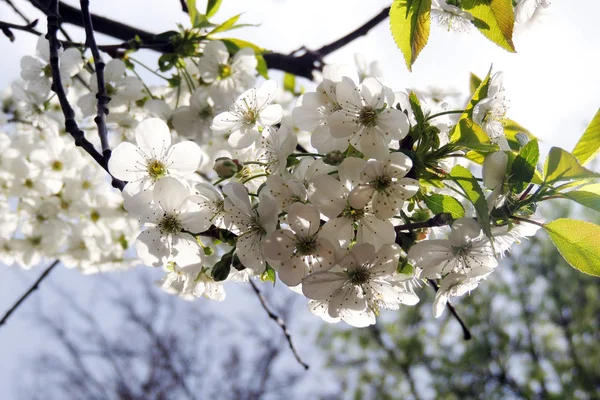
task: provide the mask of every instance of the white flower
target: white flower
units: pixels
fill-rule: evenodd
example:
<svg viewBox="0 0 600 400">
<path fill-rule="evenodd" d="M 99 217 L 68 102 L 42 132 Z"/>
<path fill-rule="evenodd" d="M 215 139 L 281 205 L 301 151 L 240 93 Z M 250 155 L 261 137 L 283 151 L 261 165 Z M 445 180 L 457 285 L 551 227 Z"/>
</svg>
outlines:
<svg viewBox="0 0 600 400">
<path fill-rule="evenodd" d="M 346 247 L 355 239 L 359 243 L 367 242 L 372 244 L 376 250 L 385 244 L 394 243 L 396 235 L 391 221 L 377 218 L 370 206 L 356 209 L 349 204 L 348 197 L 352 189 L 360 183 L 359 175 L 367 161 L 349 156 L 338 166 L 339 181 L 330 175 L 322 174 L 312 179 L 315 189 L 311 196 L 311 203 L 317 207 L 329 219 L 322 228 L 321 236 L 329 240 L 333 243 L 337 241 L 341 246 Z"/>
<path fill-rule="evenodd" d="M 452 229 L 447 240 L 439 239 L 425 240 L 414 245 L 410 249 L 407 256 L 410 263 L 415 266 L 423 269 L 422 276 L 426 278 L 434 279 L 447 274 L 453 273 L 469 275 L 470 271 L 479 268 L 495 268 L 498 264 L 493 251 L 490 240 L 486 237 L 478 223 L 473 218 L 462 218 L 455 221 L 452 225 Z"/>
<path fill-rule="evenodd" d="M 131 102 L 136 101 L 144 97 L 143 88 L 143 84 L 138 77 L 125 76 L 126 65 L 121 59 L 112 59 L 106 65 L 104 72 L 106 93 L 111 99 L 107 107 L 111 110 L 127 105 Z M 90 79 L 90 84 L 91 92 L 80 97 L 77 103 L 84 115 L 87 116 L 96 114 L 98 85 L 96 76 L 93 73 Z"/>
<path fill-rule="evenodd" d="M 471 269 L 467 274 L 455 273 L 451 273 L 444 277 L 435 297 L 433 304 L 433 309 L 434 317 L 437 318 L 443 313 L 450 297 L 456 297 L 461 296 L 477 287 L 480 281 L 488 276 L 493 270 L 493 268 L 484 266 L 478 266 Z"/>
<path fill-rule="evenodd" d="M 173 126 L 180 136 L 202 143 L 211 132 L 210 129 L 214 116 L 214 105 L 205 88 L 199 87 L 194 92 L 190 98 L 190 102 L 189 106 L 181 106 L 174 111 L 172 116 Z"/>
<path fill-rule="evenodd" d="M 472 14 L 453 5 L 447 4 L 447 0 L 433 0 L 431 12 L 432 16 L 437 19 L 439 26 L 447 28 L 448 31 L 464 32 L 469 30 L 474 19 Z"/>
<path fill-rule="evenodd" d="M 135 130 L 135 135 L 137 146 L 127 142 L 123 142 L 114 149 L 108 165 L 109 170 L 114 177 L 129 182 L 127 186 L 133 194 L 152 188 L 154 184 L 164 177 L 169 176 L 183 178 L 195 172 L 201 163 L 201 149 L 194 142 L 186 141 L 171 145 L 171 133 L 165 122 L 157 118 L 150 118 L 139 123 Z"/>
<path fill-rule="evenodd" d="M 306 189 L 302 183 L 295 179 L 285 179 L 278 175 L 270 175 L 266 181 L 266 185 L 277 202 L 280 209 L 287 212 L 290 205 L 296 202 L 306 203 L 307 199 L 307 193 Z"/>
<path fill-rule="evenodd" d="M 501 207 L 506 199 L 504 191 L 504 184 L 507 177 L 506 172 L 508 160 L 508 155 L 503 151 L 498 151 L 486 156 L 483 163 L 483 171 L 482 173 L 484 186 L 489 189 L 492 189 L 492 193 L 487 197 L 488 208 L 490 212 L 494 208 Z"/>
<path fill-rule="evenodd" d="M 362 209 L 372 200 L 372 206 L 375 214 L 378 218 L 387 219 L 396 215 L 406 200 L 415 195 L 419 189 L 419 182 L 411 178 L 403 178 L 412 169 L 412 162 L 410 158 L 404 154 L 396 151 L 395 153 L 389 154 L 385 162 L 374 160 L 369 161 L 361 172 L 361 177 L 362 183 L 353 189 L 349 196 L 349 204 L 356 209 Z"/>
<path fill-rule="evenodd" d="M 487 97 L 479 101 L 473 109 L 473 121 L 480 125 L 488 135 L 492 143 L 497 143 L 502 151 L 509 151 L 510 149 L 504 133 L 504 129 L 503 125 L 508 109 L 509 103 L 504 94 L 503 79 L 503 72 L 496 72 L 490 80 L 488 90 Z"/>
<path fill-rule="evenodd" d="M 38 40 L 36 51 L 37 58 L 26 55 L 21 60 L 21 76 L 27 83 L 27 89 L 44 101 L 50 92 L 52 81 L 52 71 L 50 63 L 50 50 L 49 42 L 44 36 L 40 36 Z M 61 48 L 59 50 L 60 72 L 63 84 L 67 88 L 70 84 L 71 78 L 79 72 L 83 66 L 82 56 L 79 50 L 75 48 L 69 48 L 63 52 Z"/>
<path fill-rule="evenodd" d="M 537 9 L 541 6 L 545 8 L 549 7 L 551 4 L 551 0 L 520 0 L 515 9 L 515 22 L 520 23 L 524 23 L 531 19 Z"/>
<path fill-rule="evenodd" d="M 393 279 L 398 263 L 400 248 L 394 244 L 384 245 L 377 253 L 371 244 L 364 243 L 354 246 L 350 252 L 339 261 L 340 271 L 320 271 L 312 273 L 302 280 L 302 290 L 304 295 L 309 298 L 320 302 L 321 314 L 326 310 L 330 319 L 342 319 L 349 324 L 358 327 L 362 327 L 374 324 L 380 308 L 391 309 L 398 309 L 401 304 L 415 305 L 418 301 L 418 297 L 408 290 L 404 286 Z"/>
<path fill-rule="evenodd" d="M 393 102 L 393 94 L 390 89 L 386 88 L 375 78 L 368 77 L 358 86 L 350 80 L 346 79 L 336 85 L 337 102 L 343 107 L 329 116 L 328 121 L 331 135 L 335 138 L 348 138 L 350 143 L 368 157 L 372 158 L 383 159 L 389 154 L 388 146 L 391 140 L 401 140 L 408 134 L 409 128 L 408 120 L 405 114 L 399 110 L 386 107 Z"/>
<path fill-rule="evenodd" d="M 199 233 L 207 230 L 210 226 L 210 210 L 201 209 L 191 202 L 189 190 L 175 178 L 166 177 L 157 182 L 153 190 L 153 196 L 154 204 L 148 206 L 143 216 L 149 227 L 138 236 L 135 246 L 138 256 L 145 264 L 155 266 L 165 265 L 170 258 L 182 266 L 198 262 L 198 245 L 195 238 L 188 232 Z"/>
<path fill-rule="evenodd" d="M 492 228 L 491 232 L 494 239 L 494 249 L 498 255 L 504 255 L 514 243 L 520 244 L 522 239 L 527 237 L 534 236 L 541 227 L 540 225 L 534 223 L 511 221 L 511 224 Z M 536 218 L 534 221 L 541 224 L 545 221 Z"/>
<path fill-rule="evenodd" d="M 230 183 L 224 186 L 223 191 L 227 196 L 224 206 L 225 210 L 225 224 L 232 232 L 238 235 L 236 247 L 236 252 L 242 264 L 257 274 L 264 272 L 266 264 L 262 248 L 262 243 L 267 235 L 276 230 L 277 220 L 277 212 L 274 199 L 261 190 L 258 207 L 252 208 L 249 198 L 247 189 L 239 183 Z"/>
<path fill-rule="evenodd" d="M 239 96 L 231 107 L 229 111 L 221 113 L 214 118 L 211 129 L 217 133 L 229 133 L 228 143 L 234 148 L 239 149 L 250 147 L 254 143 L 260 140 L 261 136 L 261 131 L 264 127 L 274 125 L 280 122 L 282 118 L 282 107 L 277 104 L 272 104 L 277 86 L 276 82 L 272 80 L 268 80 L 261 85 L 258 89 L 254 88 L 250 89 Z"/>
<path fill-rule="evenodd" d="M 327 240 L 319 237 L 320 217 L 319 211 L 313 206 L 300 203 L 294 203 L 288 207 L 288 223 L 291 229 L 280 229 L 268 235 L 264 242 L 264 255 L 268 258 L 276 261 L 275 267 L 282 282 L 289 286 L 297 286 L 307 274 L 315 271 L 328 269 L 333 265 L 335 258 L 335 247 Z"/>
<path fill-rule="evenodd" d="M 263 129 L 261 146 L 257 152 L 258 157 L 257 161 L 266 164 L 266 171 L 271 174 L 286 173 L 287 160 L 288 156 L 295 150 L 297 143 L 297 136 L 289 128 L 283 127 L 276 129 L 268 126 Z"/>
<path fill-rule="evenodd" d="M 209 221 L 217 227 L 224 227 L 224 198 L 220 191 L 211 184 L 207 183 L 198 183 L 195 187 L 195 194 L 190 197 L 190 201 L 195 202 L 202 209 L 208 209 L 210 216 Z"/>
<path fill-rule="evenodd" d="M 323 80 L 317 87 L 315 92 L 311 92 L 305 93 L 298 98 L 292 114 L 294 123 L 299 129 L 311 132 L 311 145 L 317 149 L 320 153 L 326 153 L 335 150 L 345 151 L 348 146 L 348 142 L 347 138 L 336 138 L 331 135 L 327 121 L 331 114 L 342 109 L 336 94 L 336 85 L 344 80 L 349 80 L 354 83 L 358 82 L 358 77 L 354 68 L 346 65 L 339 65 L 333 64 L 325 66 L 323 73 Z"/>
<path fill-rule="evenodd" d="M 198 62 L 198 67 L 202 80 L 206 83 L 211 84 L 211 96 L 221 104 L 227 104 L 232 101 L 235 97 L 254 84 L 257 64 L 257 60 L 253 49 L 249 47 L 243 48 L 238 51 L 231 60 L 227 49 L 223 42 L 219 41 L 209 41 L 204 48 L 203 55 Z"/>
<path fill-rule="evenodd" d="M 354 56 L 354 60 L 357 68 L 360 81 L 362 82 L 365 78 L 370 77 L 380 78 L 383 77 L 383 72 L 377 60 L 371 61 L 369 64 L 363 54 L 357 53 Z"/>
</svg>

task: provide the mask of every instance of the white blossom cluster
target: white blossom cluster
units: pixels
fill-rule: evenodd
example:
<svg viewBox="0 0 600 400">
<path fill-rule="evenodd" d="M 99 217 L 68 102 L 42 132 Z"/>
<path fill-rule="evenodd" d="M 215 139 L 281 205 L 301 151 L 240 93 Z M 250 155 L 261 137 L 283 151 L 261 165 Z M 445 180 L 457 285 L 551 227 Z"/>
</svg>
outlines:
<svg viewBox="0 0 600 400">
<path fill-rule="evenodd" d="M 407 93 L 396 92 L 382 83 L 378 66 L 360 61 L 361 71 L 342 65 L 327 65 L 317 89 L 300 94 L 294 105 L 290 92 L 281 92 L 273 79 L 257 83 L 257 60 L 252 48 L 243 48 L 231 56 L 223 41 L 206 42 L 202 55 L 186 64 L 185 85 L 147 88 L 137 77 L 128 74 L 125 62 L 115 59 L 108 62 L 105 69 L 106 91 L 111 100 L 107 120 L 113 149 L 108 168 L 113 177 L 128 182 L 120 196 L 111 186 L 104 171 L 76 148 L 69 136 L 61 132 L 62 116 L 49 92 L 46 39 L 40 39 L 37 58 L 23 58 L 23 82 L 13 85 L 12 102 L 4 107 L 11 132 L 0 136 L 3 207 L 1 260 L 28 268 L 43 258 L 58 257 L 67 265 L 81 267 L 84 271 L 112 269 L 133 262 L 124 255 L 129 243 L 134 244 L 137 257 L 144 265 L 166 268 L 161 284 L 167 290 L 190 299 L 203 296 L 217 300 L 224 299 L 223 280 L 276 279 L 307 298 L 310 310 L 327 321 L 362 326 L 373 325 L 380 309 L 394 309 L 420 301 L 415 291 L 428 279 L 442 279 L 433 308 L 436 316 L 440 316 L 450 296 L 460 296 L 474 288 L 498 266 L 497 257 L 528 232 L 522 224 L 495 229 L 493 242 L 476 220 L 474 211 L 465 203 L 468 217 L 457 219 L 451 226 L 419 230 L 417 243 L 409 249 L 397 240 L 407 220 L 428 209 L 416 196 L 420 193 L 448 193 L 448 189 L 423 185 L 416 179 L 413 159 L 403 146 L 418 120 Z M 89 140 L 95 141 L 95 126 L 91 116 L 96 115 L 96 78 L 84 73 L 81 52 L 66 50 L 61 56 L 64 77 Z M 502 150 L 507 146 L 501 122 L 507 111 L 501 72 L 492 77 L 488 97 L 479 101 L 472 117 Z M 506 154 L 501 152 L 485 161 L 483 181 L 490 192 L 490 211 L 504 202 Z M 450 130 L 455 121 L 442 114 L 431 119 L 438 144 L 448 144 Z M 421 107 L 428 117 L 448 110 L 448 105 L 420 96 Z M 440 159 L 434 168 L 447 171 L 455 160 Z"/>
</svg>

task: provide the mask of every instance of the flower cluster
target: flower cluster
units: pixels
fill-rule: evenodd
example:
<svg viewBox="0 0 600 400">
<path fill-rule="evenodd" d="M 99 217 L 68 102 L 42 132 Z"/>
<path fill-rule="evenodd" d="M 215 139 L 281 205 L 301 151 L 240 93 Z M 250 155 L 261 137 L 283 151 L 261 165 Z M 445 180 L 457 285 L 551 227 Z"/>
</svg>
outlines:
<svg viewBox="0 0 600 400">
<path fill-rule="evenodd" d="M 4 107 L 12 133 L 0 135 L 3 202 L 2 261 L 29 267 L 43 258 L 56 257 L 85 271 L 104 270 L 133 264 L 125 254 L 131 243 L 140 263 L 166 269 L 160 284 L 167 291 L 189 299 L 202 296 L 221 301 L 225 296 L 224 281 L 278 280 L 307 298 L 310 311 L 329 322 L 343 321 L 354 326 L 372 325 L 380 311 L 418 303 L 418 289 L 429 281 L 440 283 L 434 303 L 434 315 L 440 317 L 450 297 L 470 292 L 498 266 L 497 258 L 522 238 L 536 232 L 519 217 L 531 215 L 524 182 L 508 176 L 511 147 L 503 125 L 508 108 L 501 73 L 486 76 L 467 109 L 452 110 L 449 104 L 424 94 L 397 92 L 385 85 L 376 63 L 369 66 L 359 58 L 359 71 L 346 65 L 328 65 L 314 91 L 280 90 L 275 80 L 257 81 L 258 58 L 250 46 L 233 51 L 217 39 L 202 44 L 202 52 L 178 66 L 177 72 L 165 86 L 149 88 L 127 71 L 133 66 L 115 58 L 107 63 L 105 73 L 106 91 L 110 99 L 107 121 L 113 150 L 107 167 L 112 176 L 127 183 L 120 197 L 112 191 L 101 167 L 90 163 L 59 128 L 63 121 L 47 83 L 45 39 L 40 39 L 38 59 L 26 57 L 23 62 L 23 82 L 13 85 L 12 101 Z M 84 74 L 80 50 L 68 49 L 61 54 L 62 70 L 86 132 L 95 132 L 97 77 Z M 475 162 L 483 163 L 483 188 L 466 167 Z"/>
</svg>

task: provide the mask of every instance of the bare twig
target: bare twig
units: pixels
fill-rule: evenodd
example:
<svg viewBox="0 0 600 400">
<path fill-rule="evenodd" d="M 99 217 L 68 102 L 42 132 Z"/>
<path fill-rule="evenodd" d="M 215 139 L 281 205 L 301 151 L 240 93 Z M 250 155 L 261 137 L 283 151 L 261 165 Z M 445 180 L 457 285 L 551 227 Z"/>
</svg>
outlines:
<svg viewBox="0 0 600 400">
<path fill-rule="evenodd" d="M 0 326 L 2 326 L 14 311 L 30 296 L 33 292 L 39 288 L 39 284 L 44 280 L 59 262 L 57 258 L 48 266 L 40 276 L 34 283 L 19 299 L 12 307 L 8 310 L 0 321 Z"/>
<path fill-rule="evenodd" d="M 97 102 L 97 115 L 94 120 L 98 128 L 98 134 L 101 142 L 102 152 L 107 163 L 110 157 L 110 149 L 107 136 L 106 117 L 109 113 L 108 104 L 111 99 L 107 94 L 106 89 L 104 74 L 105 65 L 100 54 L 94 35 L 94 31 L 89 9 L 89 0 L 80 0 L 83 16 L 83 22 L 85 26 L 86 38 L 86 44 L 91 50 L 93 56 L 98 90 L 96 94 Z"/>
<path fill-rule="evenodd" d="M 82 147 L 87 153 L 91 155 L 98 164 L 110 174 L 108 170 L 108 158 L 106 158 L 96 150 L 92 143 L 86 139 L 84 133 L 79 127 L 75 119 L 75 113 L 68 100 L 65 92 L 59 68 L 59 59 L 58 52 L 60 44 L 57 38 L 60 23 L 59 4 L 58 0 L 51 0 L 48 15 L 48 33 L 47 38 L 50 43 L 50 62 L 53 80 L 52 85 L 52 89 L 56 94 L 65 118 L 65 130 L 74 138 L 76 146 Z M 113 177 L 112 178 L 112 186 L 122 190 L 126 183 Z"/>
<path fill-rule="evenodd" d="M 300 357 L 295 348 L 293 344 L 291 336 L 285 323 L 279 316 L 275 313 L 267 302 L 264 296 L 260 291 L 254 282 L 250 279 L 250 283 L 263 308 L 267 313 L 270 319 L 271 319 L 277 323 L 283 332 L 286 338 L 290 348 L 299 364 L 301 364 L 305 369 L 309 369 L 309 365 L 304 362 Z"/>
<path fill-rule="evenodd" d="M 25 25 L 19 25 L 6 22 L 2 21 L 0 21 L 0 30 L 18 30 L 27 32 L 39 36 L 42 34 L 34 28 L 37 23 L 37 19 L 31 23 L 29 23 Z"/>
<path fill-rule="evenodd" d="M 435 215 L 431 218 L 425 221 L 405 224 L 394 227 L 397 234 L 402 231 L 408 231 L 425 228 L 436 227 L 451 225 L 453 221 L 451 214 L 447 213 L 441 213 Z"/>
<path fill-rule="evenodd" d="M 464 340 L 469 340 L 473 337 L 467 325 L 466 324 L 458 314 L 454 307 L 453 307 L 448 301 L 447 306 L 454 317 L 459 323 L 463 331 L 463 336 Z M 428 280 L 436 292 L 439 290 L 439 287 L 435 281 L 431 279 L 428 279 Z"/>
<path fill-rule="evenodd" d="M 186 0 L 180 0 L 181 7 L 183 12 L 186 13 L 190 12 L 189 11 Z"/>
<path fill-rule="evenodd" d="M 12 8 L 14 12 L 20 16 L 27 25 L 31 24 L 31 20 L 22 12 L 15 6 L 11 0 L 5 0 L 6 3 Z"/>
</svg>

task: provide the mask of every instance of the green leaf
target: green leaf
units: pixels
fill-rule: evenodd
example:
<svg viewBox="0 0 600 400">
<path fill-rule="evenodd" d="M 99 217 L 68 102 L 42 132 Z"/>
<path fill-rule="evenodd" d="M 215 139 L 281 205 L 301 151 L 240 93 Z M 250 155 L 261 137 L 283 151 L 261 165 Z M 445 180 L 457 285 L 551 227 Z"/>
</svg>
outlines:
<svg viewBox="0 0 600 400">
<path fill-rule="evenodd" d="M 586 191 L 584 190 L 569 191 L 571 192 L 562 193 L 561 196 L 574 201 L 584 206 L 594 210 L 600 212 L 600 194 Z"/>
<path fill-rule="evenodd" d="M 518 193 L 524 190 L 527 184 L 531 182 L 535 174 L 537 163 L 539 159 L 539 148 L 537 140 L 531 140 L 524 146 L 516 157 L 512 164 L 510 175 L 508 182 L 514 186 L 514 191 Z"/>
<path fill-rule="evenodd" d="M 570 153 L 558 147 L 552 147 L 546 160 L 544 169 L 545 181 L 547 183 L 551 183 L 559 181 L 564 181 L 587 178 L 600 177 L 600 175 L 581 166 L 575 157 Z"/>
<path fill-rule="evenodd" d="M 424 197 L 425 203 L 430 210 L 435 214 L 446 213 L 450 213 L 454 219 L 462 218 L 465 214 L 465 211 L 461 203 L 456 199 L 450 196 L 438 194 L 433 194 Z"/>
<path fill-rule="evenodd" d="M 242 14 L 238 14 L 230 18 L 221 24 L 216 27 L 206 35 L 209 36 L 216 33 L 223 32 L 230 30 L 234 28 L 235 24 L 238 20 Z"/>
<path fill-rule="evenodd" d="M 262 54 L 266 51 L 262 48 L 250 42 L 239 39 L 233 38 L 220 38 L 219 40 L 223 42 L 231 54 L 236 54 L 239 49 L 248 47 L 252 48 L 257 55 Z"/>
<path fill-rule="evenodd" d="M 223 0 L 208 0 L 207 5 L 206 12 L 206 16 L 209 18 L 215 15 L 218 11 L 221 5 L 222 1 Z"/>
<path fill-rule="evenodd" d="M 586 165 L 589 162 L 594 159 L 600 150 L 600 110 L 599 108 L 596 114 L 588 126 L 574 149 L 572 153 L 582 165 Z"/>
<path fill-rule="evenodd" d="M 459 121 L 463 119 L 468 119 L 472 120 L 473 109 L 478 102 L 486 97 L 488 91 L 492 68 L 490 68 L 487 75 L 474 92 L 470 101 L 467 105 L 464 111 L 460 116 Z M 459 128 L 459 123 L 453 127 L 450 133 L 450 140 L 453 141 L 457 140 L 457 135 L 460 134 L 456 132 Z"/>
<path fill-rule="evenodd" d="M 427 43 L 430 31 L 430 20 L 431 0 L 394 0 L 390 10 L 390 29 L 395 42 L 403 54 L 406 62 L 407 68 L 412 72 L 412 66 L 420 53 Z"/>
<path fill-rule="evenodd" d="M 543 225 L 546 230 L 547 230 L 551 240 L 565 260 L 573 267 L 584 273 L 595 276 L 600 276 L 600 239 L 600 226 L 588 222 L 564 218 L 562 218 Z"/>
<path fill-rule="evenodd" d="M 263 56 L 258 54 L 256 56 L 257 62 L 257 71 L 260 75 L 266 79 L 269 79 L 268 72 L 268 67 L 266 62 Z"/>
<path fill-rule="evenodd" d="M 409 101 L 415 117 L 417 124 L 423 126 L 425 123 L 425 117 L 421 107 L 420 102 L 417 96 L 414 92 L 411 91 L 409 95 Z"/>
<path fill-rule="evenodd" d="M 473 95 L 482 82 L 482 81 L 479 77 L 472 73 L 470 73 L 470 91 L 471 95 Z"/>
<path fill-rule="evenodd" d="M 197 10 L 196 5 L 196 0 L 186 0 L 188 10 L 188 14 L 190 18 L 191 24 L 194 25 L 196 21 Z"/>
<path fill-rule="evenodd" d="M 477 219 L 487 237 L 491 237 L 491 230 L 489 220 L 488 208 L 486 200 L 481 187 L 468 169 L 460 165 L 456 165 L 450 172 L 450 177 L 463 190 L 465 195 L 474 206 L 477 214 Z"/>
<path fill-rule="evenodd" d="M 473 23 L 483 35 L 496 44 L 510 52 L 516 52 L 512 40 L 514 24 L 514 10 L 511 0 L 463 0 L 460 4 L 463 9 L 469 12 L 473 15 L 474 19 Z"/>
<path fill-rule="evenodd" d="M 284 75 L 283 84 L 284 90 L 289 92 L 293 94 L 295 94 L 296 79 L 295 75 L 286 72 Z"/>
<path fill-rule="evenodd" d="M 451 141 L 454 144 L 468 149 L 486 152 L 497 150 L 497 146 L 491 143 L 489 137 L 480 126 L 469 119 L 461 119 L 455 128 L 452 134 Z"/>
<path fill-rule="evenodd" d="M 504 119 L 504 132 L 508 142 L 511 149 L 518 151 L 527 141 L 532 140 L 537 138 L 532 134 L 525 128 L 516 122 L 509 119 Z M 521 141 L 519 141 L 519 136 L 521 137 Z M 522 136 L 525 135 L 525 137 Z M 524 139 L 527 138 L 527 140 Z"/>
</svg>

